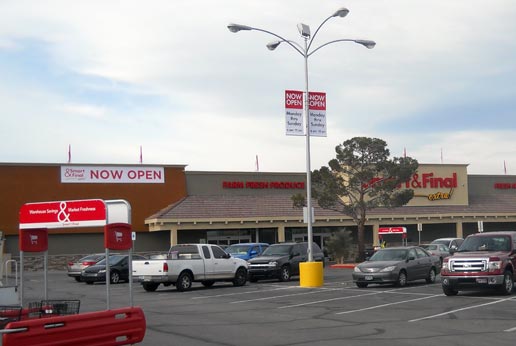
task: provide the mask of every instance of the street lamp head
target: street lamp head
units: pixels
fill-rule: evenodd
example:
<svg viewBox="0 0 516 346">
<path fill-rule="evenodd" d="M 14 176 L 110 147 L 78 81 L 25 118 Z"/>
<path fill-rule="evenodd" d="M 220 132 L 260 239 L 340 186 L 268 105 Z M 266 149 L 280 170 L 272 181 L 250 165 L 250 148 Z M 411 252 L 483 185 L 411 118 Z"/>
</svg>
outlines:
<svg viewBox="0 0 516 346">
<path fill-rule="evenodd" d="M 369 49 L 375 48 L 376 42 L 369 40 L 354 40 L 354 42 L 362 45 Z"/>
<path fill-rule="evenodd" d="M 307 25 L 302 23 L 298 23 L 300 24 L 297 24 L 298 30 L 302 37 L 309 38 L 311 34 L 310 33 L 310 27 Z"/>
<path fill-rule="evenodd" d="M 282 42 L 283 41 L 273 41 L 269 43 L 266 46 L 268 49 L 272 51 L 276 49 Z"/>
<path fill-rule="evenodd" d="M 346 8 L 340 8 L 331 16 L 334 17 L 346 17 L 349 12 L 350 11 Z"/>
<path fill-rule="evenodd" d="M 242 30 L 252 30 L 252 28 L 248 26 L 237 24 L 231 23 L 226 27 L 230 30 L 229 31 L 234 33 L 238 32 Z"/>
</svg>

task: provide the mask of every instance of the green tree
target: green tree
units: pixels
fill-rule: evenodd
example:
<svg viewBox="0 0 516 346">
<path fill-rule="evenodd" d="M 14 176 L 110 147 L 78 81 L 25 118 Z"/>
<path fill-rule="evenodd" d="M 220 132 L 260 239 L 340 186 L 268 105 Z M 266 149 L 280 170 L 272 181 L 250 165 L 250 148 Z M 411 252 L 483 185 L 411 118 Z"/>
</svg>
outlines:
<svg viewBox="0 0 516 346">
<path fill-rule="evenodd" d="M 385 141 L 377 138 L 361 137 L 355 137 L 344 142 L 336 147 L 336 158 L 331 160 L 328 166 L 324 166 L 312 173 L 312 194 L 322 208 L 335 210 L 351 217 L 358 227 L 358 249 L 359 261 L 364 259 L 365 242 L 364 234 L 367 210 L 379 207 L 397 207 L 407 204 L 413 197 L 414 193 L 412 189 L 400 188 L 401 184 L 407 181 L 415 174 L 418 167 L 418 161 L 409 157 L 394 157 L 390 159 L 390 152 Z M 305 204 L 305 196 L 297 195 L 292 197 L 295 206 L 301 206 Z"/>
<path fill-rule="evenodd" d="M 350 230 L 341 230 L 341 231 L 334 233 L 329 239 L 325 241 L 325 249 L 339 263 L 343 263 L 344 260 L 350 257 L 351 249 L 353 241 Z"/>
</svg>

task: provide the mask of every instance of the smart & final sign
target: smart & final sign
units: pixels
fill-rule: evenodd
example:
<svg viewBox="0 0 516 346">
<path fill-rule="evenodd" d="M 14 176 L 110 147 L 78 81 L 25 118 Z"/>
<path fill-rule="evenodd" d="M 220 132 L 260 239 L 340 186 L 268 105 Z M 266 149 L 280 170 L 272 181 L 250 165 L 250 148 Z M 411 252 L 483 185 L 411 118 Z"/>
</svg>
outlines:
<svg viewBox="0 0 516 346">
<path fill-rule="evenodd" d="M 20 229 L 52 228 L 87 227 L 102 226 L 106 226 L 106 207 L 103 200 L 96 199 L 86 200 L 56 201 L 51 202 L 31 203 L 24 204 L 20 209 L 19 222 Z"/>
</svg>

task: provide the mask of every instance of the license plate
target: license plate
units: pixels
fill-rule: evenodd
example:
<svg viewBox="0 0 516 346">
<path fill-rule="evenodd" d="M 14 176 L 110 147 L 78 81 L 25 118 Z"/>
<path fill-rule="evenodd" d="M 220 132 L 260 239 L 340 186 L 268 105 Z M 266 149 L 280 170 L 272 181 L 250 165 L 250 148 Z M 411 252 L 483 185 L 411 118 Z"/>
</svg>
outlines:
<svg viewBox="0 0 516 346">
<path fill-rule="evenodd" d="M 366 280 L 368 281 L 373 280 L 373 276 L 371 275 L 366 275 L 365 277 L 365 281 Z"/>
<path fill-rule="evenodd" d="M 488 279 L 487 281 L 487 278 L 477 278 L 476 281 L 478 283 L 484 284 L 487 283 Z"/>
</svg>

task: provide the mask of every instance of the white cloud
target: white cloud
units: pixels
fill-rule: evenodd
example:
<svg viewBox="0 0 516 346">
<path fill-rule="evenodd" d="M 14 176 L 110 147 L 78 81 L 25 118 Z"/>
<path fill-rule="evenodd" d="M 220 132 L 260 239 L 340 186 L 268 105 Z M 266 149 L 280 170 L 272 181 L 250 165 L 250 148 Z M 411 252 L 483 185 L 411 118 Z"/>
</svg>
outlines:
<svg viewBox="0 0 516 346">
<path fill-rule="evenodd" d="M 183 163 L 196 170 L 254 170 L 254 157 L 259 154 L 261 170 L 282 171 L 305 171 L 305 140 L 284 135 L 283 90 L 305 88 L 303 58 L 285 44 L 271 53 L 264 46 L 274 38 L 259 32 L 230 33 L 225 26 L 231 22 L 260 27 L 301 42 L 295 25 L 300 22 L 310 24 L 313 33 L 322 20 L 343 5 L 337 1 L 314 2 L 303 0 L 241 2 L 236 0 L 171 2 L 167 1 L 84 1 L 51 0 L 45 1 L 18 0 L 0 2 L 0 57 L 10 72 L 8 87 L 0 87 L 3 111 L 10 115 L 1 130 L 9 155 L 0 155 L 0 161 L 60 161 L 63 147 L 72 142 L 76 159 L 87 162 L 135 162 L 140 143 L 144 148 L 144 160 L 156 163 Z M 515 136 L 497 123 L 499 100 L 511 100 L 516 92 L 512 77 L 516 69 L 516 44 L 510 34 L 516 31 L 516 3 L 512 0 L 466 0 L 422 2 L 407 0 L 348 1 L 350 12 L 347 18 L 332 18 L 318 34 L 316 44 L 343 37 L 371 39 L 378 43 L 372 51 L 348 42 L 324 48 L 309 58 L 309 89 L 328 92 L 328 137 L 312 140 L 312 168 L 318 168 L 334 156 L 334 146 L 355 135 L 380 137 L 388 142 L 393 154 L 400 155 L 404 147 L 420 161 L 439 162 L 439 151 L 443 147 L 445 162 L 470 163 L 470 172 L 495 173 L 511 147 L 516 147 Z M 479 130 L 474 118 L 459 131 L 451 131 L 446 125 L 429 126 L 431 112 L 469 112 L 472 106 L 490 110 L 491 128 Z M 25 74 L 32 55 L 43 54 L 54 73 L 46 75 L 45 64 L 33 79 Z M 35 141 L 19 147 L 15 134 L 22 128 Z M 27 62 L 9 60 L 8 56 L 23 49 Z M 76 124 L 68 121 L 70 115 L 78 115 Z M 384 128 L 388 123 L 400 125 Z M 27 42 L 37 42 L 36 48 Z"/>
</svg>

